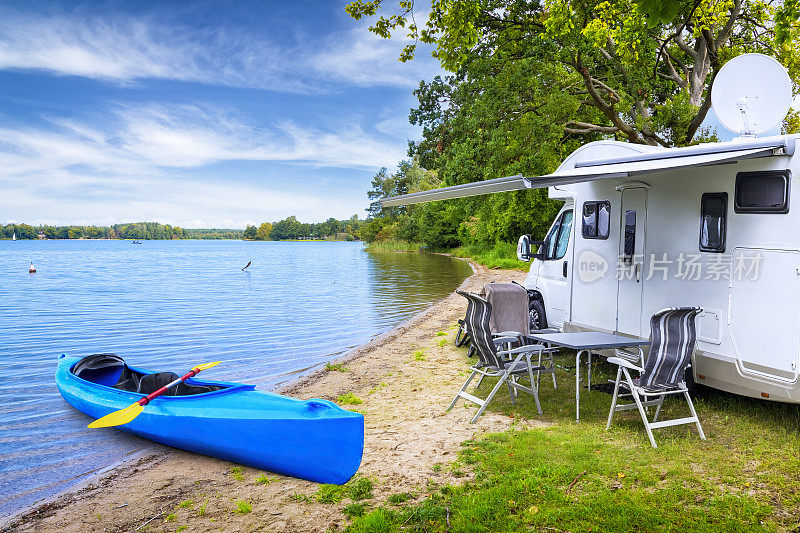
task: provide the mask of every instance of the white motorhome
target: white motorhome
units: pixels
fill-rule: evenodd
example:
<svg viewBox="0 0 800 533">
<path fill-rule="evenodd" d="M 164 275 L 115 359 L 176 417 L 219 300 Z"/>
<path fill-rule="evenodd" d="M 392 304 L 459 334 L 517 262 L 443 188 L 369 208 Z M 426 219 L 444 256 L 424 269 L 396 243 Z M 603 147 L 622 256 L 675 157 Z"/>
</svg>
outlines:
<svg viewBox="0 0 800 533">
<path fill-rule="evenodd" d="M 384 199 L 384 205 L 400 205 L 497 192 L 548 187 L 549 197 L 565 203 L 535 253 L 531 253 L 529 236 L 522 236 L 517 254 L 523 259 L 533 259 L 525 285 L 533 296 L 532 313 L 538 322 L 567 331 L 582 330 L 602 331 L 648 338 L 650 316 L 662 308 L 673 306 L 701 306 L 704 310 L 698 321 L 698 345 L 692 368 L 695 382 L 741 395 L 800 404 L 800 187 L 800 154 L 796 154 L 797 135 L 758 138 L 748 135 L 729 142 L 711 143 L 683 148 L 660 148 L 608 140 L 589 143 L 572 153 L 553 174 L 536 177 L 513 176 Z M 741 118 L 747 130 L 747 114 Z"/>
</svg>

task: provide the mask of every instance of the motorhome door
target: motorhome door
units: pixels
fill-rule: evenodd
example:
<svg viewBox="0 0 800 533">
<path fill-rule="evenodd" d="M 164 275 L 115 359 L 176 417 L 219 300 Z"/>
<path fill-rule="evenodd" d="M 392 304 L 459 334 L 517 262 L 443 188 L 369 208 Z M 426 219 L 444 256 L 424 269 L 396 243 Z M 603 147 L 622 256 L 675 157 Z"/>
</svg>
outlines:
<svg viewBox="0 0 800 533">
<path fill-rule="evenodd" d="M 561 327 L 566 317 L 571 270 L 569 262 L 571 255 L 570 239 L 573 222 L 573 210 L 570 208 L 562 210 L 547 236 L 543 248 L 544 258 L 539 269 L 536 288 L 543 294 L 548 325 L 557 327 Z"/>
<path fill-rule="evenodd" d="M 618 281 L 617 306 L 617 332 L 641 336 L 642 291 L 643 283 L 643 268 L 645 249 L 646 203 L 646 188 L 623 188 L 620 215 L 620 236 L 618 264 L 616 270 Z"/>
</svg>

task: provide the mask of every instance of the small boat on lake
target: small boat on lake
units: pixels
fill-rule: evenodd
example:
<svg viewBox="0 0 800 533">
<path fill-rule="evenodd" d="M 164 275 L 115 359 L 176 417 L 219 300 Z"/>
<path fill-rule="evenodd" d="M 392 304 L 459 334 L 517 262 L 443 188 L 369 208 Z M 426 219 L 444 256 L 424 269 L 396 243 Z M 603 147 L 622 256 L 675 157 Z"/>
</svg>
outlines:
<svg viewBox="0 0 800 533">
<path fill-rule="evenodd" d="M 209 381 L 190 378 L 149 403 L 141 414 L 132 421 L 117 428 L 123 431 L 170 446 L 320 483 L 343 484 L 353 476 L 360 466 L 363 451 L 364 433 L 364 415 L 346 410 L 329 401 L 316 399 L 303 401 L 264 391 L 255 391 L 255 386 L 238 383 Z M 128 366 L 120 357 L 112 354 L 96 354 L 80 359 L 63 354 L 58 359 L 56 383 L 63 398 L 76 409 L 96 419 L 128 406 L 172 380 L 177 375 L 170 372 L 156 373 Z"/>
<path fill-rule="evenodd" d="M 131 244 L 142 244 L 142 242 L 137 240 L 133 240 Z"/>
</svg>

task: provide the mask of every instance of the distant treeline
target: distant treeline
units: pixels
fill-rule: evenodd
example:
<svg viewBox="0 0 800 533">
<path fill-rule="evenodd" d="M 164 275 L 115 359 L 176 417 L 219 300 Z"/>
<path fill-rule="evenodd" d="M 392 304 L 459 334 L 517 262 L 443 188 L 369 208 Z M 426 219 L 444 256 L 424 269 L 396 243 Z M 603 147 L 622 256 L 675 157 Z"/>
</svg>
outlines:
<svg viewBox="0 0 800 533">
<path fill-rule="evenodd" d="M 320 223 L 301 223 L 293 216 L 274 223 L 265 222 L 258 227 L 249 225 L 246 230 L 236 229 L 188 229 L 155 222 L 141 222 L 116 224 L 109 226 L 33 226 L 26 224 L 8 224 L 0 227 L 0 239 L 12 239 L 14 235 L 20 240 L 51 239 L 124 239 L 147 240 L 196 239 L 300 240 L 315 239 L 360 240 L 360 230 L 364 223 L 355 215 L 349 219 L 340 221 L 332 218 Z"/>
<path fill-rule="evenodd" d="M 360 232 L 365 222 L 358 219 L 357 214 L 346 220 L 337 220 L 332 218 L 320 223 L 303 223 L 298 221 L 294 215 L 275 223 L 265 222 L 258 227 L 249 225 L 244 231 L 242 238 L 252 240 L 299 240 L 318 239 L 341 240 L 361 240 Z"/>
<path fill-rule="evenodd" d="M 188 233 L 195 230 L 186 230 L 176 226 L 166 225 L 155 222 L 137 222 L 135 223 L 125 223 L 108 226 L 56 226 L 42 225 L 34 227 L 27 224 L 9 224 L 2 227 L 1 237 L 5 239 L 11 239 L 15 234 L 17 239 L 27 239 L 31 240 L 40 238 L 55 239 L 113 239 L 162 240 L 190 238 Z"/>
</svg>

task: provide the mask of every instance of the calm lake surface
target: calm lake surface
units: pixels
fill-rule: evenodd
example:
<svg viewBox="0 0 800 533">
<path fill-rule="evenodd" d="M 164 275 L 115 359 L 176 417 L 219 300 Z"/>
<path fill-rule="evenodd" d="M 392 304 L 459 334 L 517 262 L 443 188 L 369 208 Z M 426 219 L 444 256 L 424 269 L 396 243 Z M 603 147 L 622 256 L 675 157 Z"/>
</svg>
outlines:
<svg viewBox="0 0 800 533">
<path fill-rule="evenodd" d="M 170 370 L 182 374 L 201 362 L 224 360 L 204 378 L 248 382 L 267 390 L 289 381 L 381 333 L 453 291 L 472 272 L 467 264 L 440 255 L 407 253 L 366 253 L 361 243 L 325 242 L 150 241 L 137 246 L 125 241 L 0 241 L 0 515 L 7 515 L 83 481 L 93 471 L 118 464 L 128 456 L 154 445 L 118 431 L 86 429 L 89 419 L 62 401 L 53 381 L 58 353 L 80 356 L 101 352 L 116 353 L 135 365 L 154 370 Z M 26 273 L 31 260 L 38 269 L 36 274 Z M 246 271 L 239 270 L 250 260 L 253 265 Z"/>
</svg>

